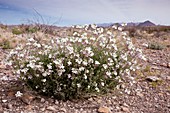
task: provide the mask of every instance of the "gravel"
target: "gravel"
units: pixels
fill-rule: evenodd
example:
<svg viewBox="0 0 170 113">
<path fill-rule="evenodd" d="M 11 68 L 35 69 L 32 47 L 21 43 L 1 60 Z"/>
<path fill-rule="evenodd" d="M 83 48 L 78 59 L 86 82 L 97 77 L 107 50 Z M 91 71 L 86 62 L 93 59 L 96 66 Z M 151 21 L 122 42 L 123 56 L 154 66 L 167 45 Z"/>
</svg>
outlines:
<svg viewBox="0 0 170 113">
<path fill-rule="evenodd" d="M 48 113 L 95 113 L 99 112 L 110 113 L 108 112 L 115 113 L 170 113 L 170 70 L 169 66 L 165 66 L 161 64 L 169 64 L 170 60 L 169 54 L 170 48 L 167 48 L 163 50 L 154 50 L 146 49 L 146 47 L 142 46 L 142 43 L 146 43 L 148 41 L 145 39 L 138 39 L 136 43 L 139 47 L 143 48 L 144 52 L 149 60 L 145 62 L 143 62 L 144 66 L 150 66 L 150 72 L 145 71 L 140 74 L 133 73 L 131 77 L 124 76 L 123 78 L 124 82 L 123 82 L 111 93 L 102 96 L 90 97 L 89 99 L 79 100 L 66 101 L 66 102 L 48 98 L 37 94 L 31 91 L 23 86 L 21 81 L 16 80 L 15 76 L 12 74 L 12 70 L 8 67 L 5 67 L 1 62 L 0 65 L 0 113 L 41 113 L 39 112 Z M 4 55 L 5 54 L 4 50 L 0 49 L 0 57 L 1 61 L 5 58 Z M 17 91 L 21 91 L 24 96 L 20 97 L 16 97 L 15 95 Z"/>
</svg>

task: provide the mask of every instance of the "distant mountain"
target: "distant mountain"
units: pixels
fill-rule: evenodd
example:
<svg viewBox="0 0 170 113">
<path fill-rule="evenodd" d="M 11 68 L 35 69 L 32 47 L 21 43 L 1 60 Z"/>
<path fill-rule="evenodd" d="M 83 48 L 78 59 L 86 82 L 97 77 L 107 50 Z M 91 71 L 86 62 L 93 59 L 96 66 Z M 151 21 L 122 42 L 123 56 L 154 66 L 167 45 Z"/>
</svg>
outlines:
<svg viewBox="0 0 170 113">
<path fill-rule="evenodd" d="M 97 24 L 97 26 L 102 27 L 109 27 L 113 25 L 115 23 L 100 23 L 102 24 Z"/>
<path fill-rule="evenodd" d="M 142 22 L 137 22 L 135 23 L 131 22 L 127 23 L 127 26 L 133 26 L 131 27 L 136 26 L 140 27 L 153 26 L 157 26 L 155 24 L 150 21 L 146 20 L 148 21 Z M 100 23 L 102 24 L 97 24 L 97 26 L 102 27 L 109 27 L 115 25 L 121 26 L 121 23 Z"/>
<path fill-rule="evenodd" d="M 127 26 L 137 26 L 141 23 L 137 23 L 129 22 L 131 23 L 127 23 Z"/>
<path fill-rule="evenodd" d="M 144 21 L 146 22 L 141 23 L 138 25 L 136 26 L 143 27 L 148 27 L 149 25 L 149 27 L 153 26 L 157 26 L 155 24 L 149 21 Z"/>
</svg>

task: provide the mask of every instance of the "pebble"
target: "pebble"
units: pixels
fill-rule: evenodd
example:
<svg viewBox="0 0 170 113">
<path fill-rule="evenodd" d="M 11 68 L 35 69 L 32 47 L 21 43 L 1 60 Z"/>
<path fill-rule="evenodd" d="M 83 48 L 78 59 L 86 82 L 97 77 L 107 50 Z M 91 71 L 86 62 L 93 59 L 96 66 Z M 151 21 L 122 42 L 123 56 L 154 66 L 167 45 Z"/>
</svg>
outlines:
<svg viewBox="0 0 170 113">
<path fill-rule="evenodd" d="M 3 109 L 1 105 L 0 108 L 0 113 L 3 112 Z"/>
<path fill-rule="evenodd" d="M 8 101 L 6 100 L 2 100 L 3 103 L 6 103 Z"/>
<path fill-rule="evenodd" d="M 99 98 L 97 101 L 98 104 L 101 104 L 102 102 L 101 98 L 100 100 Z"/>
<path fill-rule="evenodd" d="M 45 109 L 52 111 L 56 111 L 56 108 L 53 106 L 49 106 Z"/>
<path fill-rule="evenodd" d="M 12 109 L 13 108 L 12 104 L 8 104 L 7 107 L 8 109 Z"/>
<path fill-rule="evenodd" d="M 0 64 L 0 69 L 5 69 L 6 67 L 6 65 Z"/>
<path fill-rule="evenodd" d="M 140 97 L 143 97 L 144 95 L 142 93 L 138 92 L 135 94 Z"/>
<path fill-rule="evenodd" d="M 167 76 L 166 79 L 170 81 L 170 76 Z"/>
<path fill-rule="evenodd" d="M 112 105 L 112 101 L 110 100 L 108 100 L 106 101 L 108 105 Z"/>
<path fill-rule="evenodd" d="M 44 106 L 43 108 L 39 109 L 44 112 L 45 110 Z"/>
<path fill-rule="evenodd" d="M 34 99 L 35 97 L 31 95 L 27 94 L 24 94 L 21 98 L 21 100 L 25 103 L 29 105 Z"/>
<path fill-rule="evenodd" d="M 93 98 L 90 98 L 87 100 L 92 101 L 93 101 Z"/>
<path fill-rule="evenodd" d="M 60 111 L 62 111 L 66 113 L 68 111 L 64 108 L 61 108 Z"/>
<path fill-rule="evenodd" d="M 127 113 L 130 113 L 129 108 L 123 106 L 122 105 L 121 110 Z"/>
<path fill-rule="evenodd" d="M 34 106 L 28 105 L 24 108 L 26 108 L 26 110 L 31 111 L 33 107 Z"/>
<path fill-rule="evenodd" d="M 58 105 L 59 103 L 59 101 L 57 100 L 55 100 L 55 104 Z"/>
<path fill-rule="evenodd" d="M 160 80 L 161 79 L 155 76 L 149 76 L 145 78 L 147 79 L 146 80 L 150 82 L 156 82 Z"/>
<path fill-rule="evenodd" d="M 110 109 L 108 107 L 104 106 L 103 107 L 99 107 L 98 112 L 101 113 L 110 113 Z"/>
<path fill-rule="evenodd" d="M 167 64 L 167 68 L 170 68 L 170 62 L 168 63 Z"/>
<path fill-rule="evenodd" d="M 43 98 L 41 98 L 40 102 L 43 103 L 45 102 L 45 99 Z"/>
</svg>

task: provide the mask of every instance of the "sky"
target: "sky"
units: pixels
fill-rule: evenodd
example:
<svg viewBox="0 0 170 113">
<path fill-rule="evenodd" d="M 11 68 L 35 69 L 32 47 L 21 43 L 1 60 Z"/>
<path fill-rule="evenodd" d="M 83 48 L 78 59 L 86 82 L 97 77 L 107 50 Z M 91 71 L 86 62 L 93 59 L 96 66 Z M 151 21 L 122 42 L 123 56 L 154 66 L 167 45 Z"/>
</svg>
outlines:
<svg viewBox="0 0 170 113">
<path fill-rule="evenodd" d="M 17 24 L 28 23 L 30 19 L 30 21 L 38 21 L 42 23 L 61 26 L 67 26 L 79 24 L 90 24 L 94 23 L 96 24 L 101 23 L 105 23 L 128 22 L 142 22 L 148 20 L 149 20 L 156 24 L 166 25 L 170 25 L 170 0 L 0 0 L 0 23 L 7 24 Z"/>
</svg>

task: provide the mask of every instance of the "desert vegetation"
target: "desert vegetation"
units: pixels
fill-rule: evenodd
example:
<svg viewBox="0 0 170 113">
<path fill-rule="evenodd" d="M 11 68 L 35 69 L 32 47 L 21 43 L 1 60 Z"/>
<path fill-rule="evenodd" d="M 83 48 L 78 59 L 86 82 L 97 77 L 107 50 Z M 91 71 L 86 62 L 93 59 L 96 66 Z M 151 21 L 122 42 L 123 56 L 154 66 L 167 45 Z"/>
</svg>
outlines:
<svg viewBox="0 0 170 113">
<path fill-rule="evenodd" d="M 162 78 L 156 76 L 163 75 L 169 76 L 170 72 L 168 70 L 170 67 L 169 60 L 170 62 L 170 57 L 168 52 L 170 48 L 170 28 L 167 26 L 141 27 L 114 26 L 103 28 L 105 27 L 98 27 L 95 25 L 86 25 L 82 26 L 78 25 L 70 27 L 58 27 L 54 26 L 30 24 L 30 25 L 7 26 L 2 24 L 0 27 L 0 47 L 3 52 L 2 52 L 0 69 L 5 73 L 6 69 L 10 69 L 10 75 L 14 78 L 16 82 L 22 83 L 23 87 L 18 87 L 11 93 L 7 96 L 11 95 L 29 105 L 31 104 L 33 95 L 25 96 L 27 92 L 33 92 L 41 101 L 42 97 L 65 103 L 71 101 L 94 101 L 90 99 L 97 99 L 97 103 L 99 104 L 98 100 L 106 98 L 111 98 L 115 96 L 121 100 L 121 96 L 128 95 L 130 96 L 134 90 L 137 99 L 144 97 L 137 87 L 148 87 L 156 88 L 162 86 L 166 93 L 164 97 L 167 97 L 168 85 L 168 77 Z M 127 108 L 129 105 L 124 106 L 117 111 L 132 111 L 136 108 Z M 5 107 L 5 98 L 3 90 L 1 93 L 3 104 Z M 107 109 L 112 110 L 107 107 L 100 107 L 92 110 L 99 110 Z M 0 79 L 6 84 L 7 80 L 8 80 L 5 75 Z M 140 81 L 148 81 L 148 86 L 145 83 Z M 28 97 L 29 102 L 24 100 Z M 151 95 L 153 92 L 148 91 Z M 168 108 L 165 106 L 164 111 Z M 153 67 L 157 65 L 157 68 Z M 10 86 L 8 89 L 13 86 L 7 85 Z M 112 99 L 108 99 L 112 102 Z M 5 51 L 6 54 L 2 53 Z M 1 89 L 3 88 L 1 84 Z"/>
</svg>

